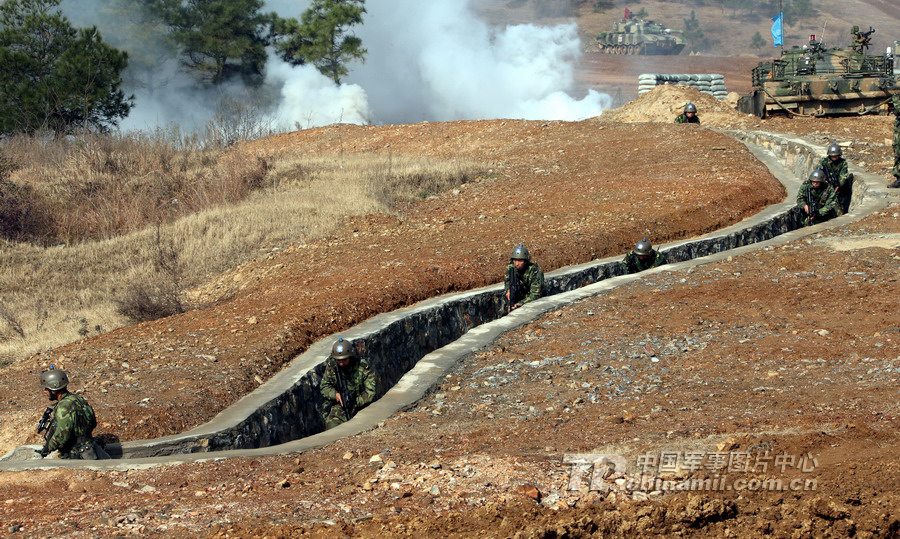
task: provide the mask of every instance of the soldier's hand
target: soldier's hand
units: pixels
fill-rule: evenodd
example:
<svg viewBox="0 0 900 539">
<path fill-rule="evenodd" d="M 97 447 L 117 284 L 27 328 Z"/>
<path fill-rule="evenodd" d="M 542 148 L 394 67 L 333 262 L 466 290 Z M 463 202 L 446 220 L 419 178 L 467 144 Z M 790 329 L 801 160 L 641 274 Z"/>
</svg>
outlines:
<svg viewBox="0 0 900 539">
<path fill-rule="evenodd" d="M 519 308 L 523 305 L 521 303 L 517 303 L 513 305 L 512 305 L 510 309 L 510 310 L 514 310 Z"/>
<path fill-rule="evenodd" d="M 341 395 L 339 392 L 336 392 L 335 397 L 336 400 L 340 406 L 343 406 L 343 403 Z"/>
<path fill-rule="evenodd" d="M 804 212 L 809 215 L 810 211 L 808 204 L 804 204 Z"/>
<path fill-rule="evenodd" d="M 506 300 L 509 301 L 510 299 L 510 292 L 508 289 L 505 294 Z"/>
</svg>

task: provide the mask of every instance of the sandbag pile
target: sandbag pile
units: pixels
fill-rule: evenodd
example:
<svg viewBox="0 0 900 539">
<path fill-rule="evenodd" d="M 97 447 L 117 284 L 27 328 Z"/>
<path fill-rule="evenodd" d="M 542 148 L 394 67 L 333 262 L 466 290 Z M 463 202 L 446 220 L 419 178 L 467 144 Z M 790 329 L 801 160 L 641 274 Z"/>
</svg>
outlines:
<svg viewBox="0 0 900 539">
<path fill-rule="evenodd" d="M 712 96 L 718 99 L 725 99 L 728 94 L 725 83 L 724 76 L 720 74 L 640 74 L 639 79 L 638 94 L 641 95 L 660 85 L 677 85 L 693 87 L 704 93 Z"/>
</svg>

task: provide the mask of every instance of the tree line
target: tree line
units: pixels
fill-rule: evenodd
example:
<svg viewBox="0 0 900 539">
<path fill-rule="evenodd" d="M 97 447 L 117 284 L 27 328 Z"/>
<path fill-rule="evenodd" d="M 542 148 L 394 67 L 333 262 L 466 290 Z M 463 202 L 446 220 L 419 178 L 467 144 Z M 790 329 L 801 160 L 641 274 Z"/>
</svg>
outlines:
<svg viewBox="0 0 900 539">
<path fill-rule="evenodd" d="M 148 71 L 167 57 L 176 57 L 184 70 L 202 84 L 220 85 L 237 79 L 254 88 L 263 84 L 269 48 L 290 65 L 312 65 L 337 84 L 348 74 L 347 63 L 364 59 L 367 52 L 359 38 L 352 34 L 352 27 L 361 24 L 366 11 L 363 0 L 316 0 L 297 18 L 285 18 L 263 11 L 264 0 L 110 0 L 102 6 L 102 15 L 124 21 L 127 39 L 138 40 L 130 49 L 136 52 L 134 60 Z M 131 59 L 127 53 L 106 41 L 96 27 L 76 28 L 60 9 L 61 0 L 5 0 L 0 6 L 0 136 L 21 133 L 31 134 L 47 130 L 61 135 L 83 129 L 103 132 L 118 125 L 134 106 L 134 96 L 123 92 L 123 77 Z"/>
</svg>

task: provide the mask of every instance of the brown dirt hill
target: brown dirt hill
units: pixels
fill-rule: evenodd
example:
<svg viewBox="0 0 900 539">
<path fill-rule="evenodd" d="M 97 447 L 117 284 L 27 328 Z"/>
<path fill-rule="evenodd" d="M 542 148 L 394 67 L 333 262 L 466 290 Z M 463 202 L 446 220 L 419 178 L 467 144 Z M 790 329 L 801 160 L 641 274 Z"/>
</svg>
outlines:
<svg viewBox="0 0 900 539">
<path fill-rule="evenodd" d="M 670 123 L 681 113 L 685 104 L 691 101 L 697 106 L 702 125 L 717 127 L 730 127 L 740 124 L 759 124 L 759 118 L 738 112 L 730 103 L 724 100 L 720 101 L 694 88 L 674 85 L 661 85 L 619 108 L 605 111 L 598 119 L 605 123 L 632 123 L 647 122 Z"/>
<path fill-rule="evenodd" d="M 251 390 L 315 340 L 373 316 L 444 292 L 466 289 L 499 281 L 504 261 L 515 242 L 526 240 L 545 270 L 625 251 L 648 230 L 656 242 L 691 236 L 734 222 L 784 197 L 784 190 L 741 144 L 715 132 L 664 125 L 649 130 L 644 126 L 553 122 L 481 121 L 373 127 L 337 126 L 277 136 L 246 147 L 259 153 L 289 151 L 312 155 L 373 153 L 465 158 L 492 165 L 492 177 L 413 205 L 394 216 L 373 216 L 348 222 L 339 233 L 324 240 L 294 246 L 241 268 L 242 283 L 211 294 L 232 296 L 206 308 L 90 338 L 6 369 L 0 387 L 4 402 L 0 446 L 6 448 L 25 441 L 43 404 L 36 388 L 37 373 L 52 361 L 72 371 L 73 387 L 84 391 L 97 410 L 101 433 L 111 433 L 125 440 L 175 433 L 204 422 Z M 700 155 L 717 164 L 699 169 L 694 161 Z"/>
</svg>

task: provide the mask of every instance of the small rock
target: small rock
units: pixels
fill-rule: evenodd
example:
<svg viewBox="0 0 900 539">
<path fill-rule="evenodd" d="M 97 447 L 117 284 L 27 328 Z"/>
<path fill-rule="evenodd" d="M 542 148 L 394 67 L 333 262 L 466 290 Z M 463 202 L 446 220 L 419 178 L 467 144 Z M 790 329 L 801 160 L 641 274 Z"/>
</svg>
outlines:
<svg viewBox="0 0 900 539">
<path fill-rule="evenodd" d="M 429 493 L 433 496 L 439 496 L 441 492 L 439 488 L 436 484 L 434 487 L 433 485 L 429 491 Z"/>
<path fill-rule="evenodd" d="M 820 336 L 826 336 L 830 334 L 830 331 L 829 331 L 825 329 L 821 329 L 816 331 L 816 333 Z"/>
<path fill-rule="evenodd" d="M 14 524 L 9 527 L 9 532 L 12 533 L 16 533 L 20 531 L 22 529 L 22 525 L 18 524 Z"/>
<path fill-rule="evenodd" d="M 373 490 L 373 486 L 371 482 L 370 481 L 366 481 L 363 485 L 363 490 L 366 491 L 371 491 Z"/>
<path fill-rule="evenodd" d="M 384 462 L 380 454 L 377 454 L 370 457 L 369 462 L 371 464 L 376 464 Z"/>
<path fill-rule="evenodd" d="M 720 452 L 733 450 L 739 447 L 739 445 L 734 438 L 728 438 L 728 439 L 717 444 L 717 450 Z"/>
<path fill-rule="evenodd" d="M 259 322 L 258 321 L 257 317 L 253 316 L 247 319 L 247 324 L 250 325 L 255 325 Z"/>
<path fill-rule="evenodd" d="M 348 451 L 344 453 L 342 457 L 343 460 L 351 460 L 353 457 L 353 453 L 349 451 Z"/>
<path fill-rule="evenodd" d="M 197 497 L 204 497 L 206 494 L 206 492 L 202 491 L 195 491 L 194 496 Z"/>
<path fill-rule="evenodd" d="M 439 461 L 435 460 L 430 463 L 429 466 L 432 469 L 440 469 L 442 468 L 442 464 Z"/>
<path fill-rule="evenodd" d="M 278 483 L 278 486 L 283 489 L 289 488 L 291 485 L 291 483 L 286 479 L 285 479 Z"/>
<path fill-rule="evenodd" d="M 158 489 L 150 485 L 144 485 L 144 486 L 137 490 L 137 492 L 145 494 L 149 493 L 154 492 Z"/>
<path fill-rule="evenodd" d="M 541 492 L 539 490 L 535 485 L 527 484 L 520 487 L 520 492 L 525 496 L 535 501 L 536 502 L 540 503 L 542 496 Z"/>
</svg>

